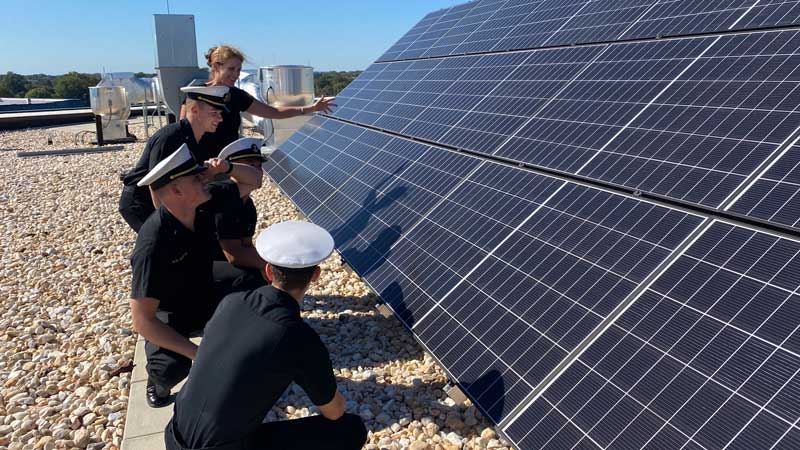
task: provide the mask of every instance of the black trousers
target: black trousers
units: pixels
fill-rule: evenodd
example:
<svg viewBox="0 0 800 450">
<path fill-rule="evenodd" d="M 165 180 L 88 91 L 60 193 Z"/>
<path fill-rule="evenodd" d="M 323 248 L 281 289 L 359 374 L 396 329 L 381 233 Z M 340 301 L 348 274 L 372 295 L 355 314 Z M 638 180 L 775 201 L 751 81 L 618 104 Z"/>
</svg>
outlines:
<svg viewBox="0 0 800 450">
<path fill-rule="evenodd" d="M 176 313 L 158 312 L 157 317 L 163 322 L 185 337 L 200 335 L 207 322 L 211 317 L 216 306 L 226 295 L 235 292 L 257 289 L 267 283 L 259 273 L 240 269 L 226 262 L 214 262 L 214 297 L 215 301 L 210 310 L 193 317 L 180 317 Z M 146 340 L 145 351 L 147 359 L 147 370 L 149 381 L 157 387 L 159 395 L 168 395 L 171 389 L 188 376 L 192 363 L 191 359 L 171 350 L 165 349 Z"/>
<path fill-rule="evenodd" d="M 123 218 L 131 227 L 137 233 L 151 213 L 155 211 L 148 188 L 143 189 L 136 186 L 124 186 L 119 201 L 119 211 Z"/>
<path fill-rule="evenodd" d="M 165 442 L 167 450 L 266 450 L 270 449 L 281 450 L 354 450 L 361 449 L 367 438 L 367 431 L 360 416 L 352 414 L 345 414 L 334 422 L 320 415 L 297 419 L 265 423 L 261 425 L 257 431 L 245 437 L 240 441 L 219 446 L 194 449 L 183 446 L 183 441 L 173 427 L 173 421 L 169 422 L 165 430 Z"/>
</svg>

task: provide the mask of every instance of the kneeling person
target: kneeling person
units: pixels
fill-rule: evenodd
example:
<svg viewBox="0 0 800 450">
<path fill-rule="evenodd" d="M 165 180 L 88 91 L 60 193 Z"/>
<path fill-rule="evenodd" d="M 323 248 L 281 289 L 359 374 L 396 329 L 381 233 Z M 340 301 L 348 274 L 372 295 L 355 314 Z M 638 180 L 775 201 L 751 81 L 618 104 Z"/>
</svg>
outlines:
<svg viewBox="0 0 800 450">
<path fill-rule="evenodd" d="M 234 290 L 235 279 L 228 282 L 215 282 L 214 264 L 211 252 L 214 236 L 213 214 L 250 191 L 257 182 L 258 171 L 250 167 L 213 158 L 204 165 L 198 164 L 185 144 L 160 162 L 139 182 L 140 186 L 150 187 L 159 201 L 160 207 L 147 218 L 140 230 L 131 258 L 132 274 L 131 312 L 134 329 L 146 339 L 148 381 L 146 394 L 148 404 L 153 407 L 166 406 L 170 400 L 170 389 L 188 375 L 197 347 L 189 339 L 190 334 L 202 330 L 221 298 Z M 208 177 L 225 172 L 235 175 L 242 182 L 226 186 L 209 185 Z"/>
<path fill-rule="evenodd" d="M 241 197 L 241 201 L 231 205 L 225 210 L 218 213 L 215 218 L 217 236 L 225 259 L 235 266 L 247 270 L 260 274 L 266 266 L 266 262 L 259 256 L 253 242 L 257 220 L 257 211 L 253 201 L 248 193 Z M 217 157 L 233 163 L 244 164 L 254 168 L 263 176 L 262 163 L 266 159 L 261 152 L 262 139 L 257 138 L 241 138 L 226 146 Z M 256 188 L 261 187 L 261 178 L 259 178 Z M 233 181 L 238 182 L 233 176 Z"/>
<path fill-rule="evenodd" d="M 267 263 L 263 273 L 273 284 L 251 291 L 227 295 L 206 327 L 205 334 L 187 382 L 177 397 L 173 417 L 165 431 L 166 448 L 172 450 L 223 447 L 228 450 L 245 449 L 359 449 L 365 442 L 367 433 L 360 416 L 345 413 L 345 398 L 338 392 L 328 351 L 314 330 L 300 318 L 300 304 L 310 284 L 320 278 L 319 264 L 333 252 L 333 238 L 322 228 L 307 222 L 284 222 L 272 226 L 260 234 L 255 242 L 258 253 Z M 323 415 L 292 420 L 262 423 L 268 412 L 292 382 L 298 383 Z"/>
</svg>

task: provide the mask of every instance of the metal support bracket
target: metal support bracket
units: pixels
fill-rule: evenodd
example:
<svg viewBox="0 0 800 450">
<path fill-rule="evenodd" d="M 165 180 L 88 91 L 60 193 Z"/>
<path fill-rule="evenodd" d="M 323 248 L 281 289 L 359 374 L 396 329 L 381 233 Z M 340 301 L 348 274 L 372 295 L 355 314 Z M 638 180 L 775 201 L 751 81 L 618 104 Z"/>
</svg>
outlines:
<svg viewBox="0 0 800 450">
<path fill-rule="evenodd" d="M 389 318 L 393 317 L 393 312 L 389 306 L 384 303 L 378 303 L 376 307 L 379 313 L 385 318 Z"/>
<path fill-rule="evenodd" d="M 443 389 L 447 396 L 451 399 L 457 404 L 460 405 L 466 403 L 467 397 L 458 385 L 451 382 L 446 385 Z"/>
</svg>

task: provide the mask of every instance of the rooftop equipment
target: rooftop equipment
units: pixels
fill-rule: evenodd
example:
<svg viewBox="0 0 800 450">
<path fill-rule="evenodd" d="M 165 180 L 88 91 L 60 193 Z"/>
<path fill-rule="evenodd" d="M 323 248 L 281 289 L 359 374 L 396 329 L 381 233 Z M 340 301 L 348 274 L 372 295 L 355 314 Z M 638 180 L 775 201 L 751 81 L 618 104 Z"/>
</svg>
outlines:
<svg viewBox="0 0 800 450">
<path fill-rule="evenodd" d="M 308 66 L 290 65 L 277 65 L 259 68 L 259 79 L 261 83 L 262 95 L 270 105 L 275 107 L 290 106 L 308 106 L 314 103 L 314 89 L 313 68 Z"/>
<path fill-rule="evenodd" d="M 127 121 L 131 111 L 126 89 L 121 86 L 99 86 L 89 88 L 91 108 L 95 116 L 97 131 L 97 144 L 102 146 L 106 143 L 121 143 L 135 140 L 127 131 Z"/>
<path fill-rule="evenodd" d="M 149 138 L 148 125 L 148 111 L 151 104 L 156 106 L 155 114 L 161 119 L 160 111 L 162 102 L 157 77 L 149 78 L 137 78 L 133 72 L 118 72 L 116 73 L 104 73 L 97 87 L 123 87 L 126 93 L 128 102 L 132 106 L 141 106 L 144 119 L 144 126 L 145 136 Z M 101 133 L 100 129 L 97 133 Z"/>
<path fill-rule="evenodd" d="M 198 67 L 194 15 L 169 15 L 155 14 L 154 18 L 156 47 L 157 51 L 157 69 L 164 101 L 171 114 L 170 121 L 174 121 L 180 111 L 180 88 L 189 84 L 193 79 L 206 77 L 207 73 Z"/>
<path fill-rule="evenodd" d="M 291 65 L 277 65 L 263 67 L 258 70 L 259 98 L 266 103 L 274 107 L 284 107 L 289 106 L 296 107 L 309 106 L 314 103 L 314 89 L 313 68 L 309 66 Z M 265 139 L 264 152 L 271 152 L 275 146 L 274 125 L 271 120 L 263 125 Z"/>
</svg>

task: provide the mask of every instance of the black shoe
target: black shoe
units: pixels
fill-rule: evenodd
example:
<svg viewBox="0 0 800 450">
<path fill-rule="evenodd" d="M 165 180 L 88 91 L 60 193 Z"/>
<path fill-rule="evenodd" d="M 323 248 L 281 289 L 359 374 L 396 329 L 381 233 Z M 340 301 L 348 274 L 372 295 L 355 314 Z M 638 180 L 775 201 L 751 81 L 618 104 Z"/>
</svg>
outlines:
<svg viewBox="0 0 800 450">
<path fill-rule="evenodd" d="M 165 395 L 159 395 L 159 388 L 154 384 L 148 381 L 146 389 L 146 400 L 148 405 L 152 408 L 161 408 L 167 406 L 172 403 L 173 398 L 169 393 Z"/>
</svg>

